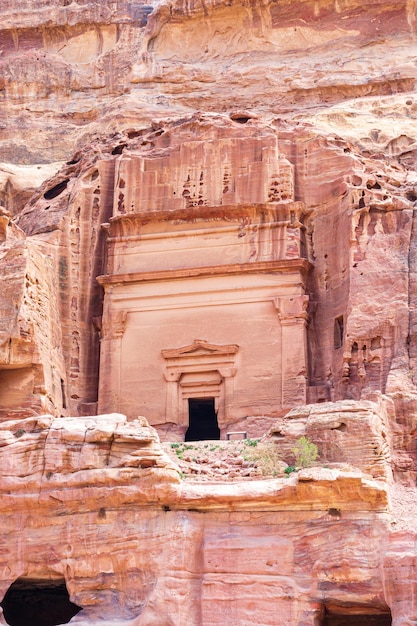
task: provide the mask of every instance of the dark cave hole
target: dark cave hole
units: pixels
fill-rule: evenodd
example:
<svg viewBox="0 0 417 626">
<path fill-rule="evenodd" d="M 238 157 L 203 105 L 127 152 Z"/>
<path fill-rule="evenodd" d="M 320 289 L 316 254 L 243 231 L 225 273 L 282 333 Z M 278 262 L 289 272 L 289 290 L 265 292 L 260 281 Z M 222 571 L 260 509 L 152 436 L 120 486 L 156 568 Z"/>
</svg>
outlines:
<svg viewBox="0 0 417 626">
<path fill-rule="evenodd" d="M 44 198 L 50 200 L 56 197 L 62 193 L 67 187 L 69 180 L 70 179 L 65 179 L 44 193 Z"/>
<path fill-rule="evenodd" d="M 118 155 L 123 153 L 123 151 L 127 146 L 127 144 L 122 144 L 118 145 L 112 150 L 111 154 L 114 155 Z"/>
<path fill-rule="evenodd" d="M 133 139 L 141 136 L 145 133 L 144 132 L 143 130 L 131 130 L 127 132 L 127 135 L 129 139 Z"/>
<path fill-rule="evenodd" d="M 339 613 L 339 609 L 337 612 L 327 611 L 326 609 L 322 626 L 391 626 L 392 622 L 391 613 L 373 613 L 369 614 L 363 613 L 357 613 L 357 610 L 345 608 L 346 614 Z"/>
<path fill-rule="evenodd" d="M 70 601 L 66 585 L 64 580 L 38 580 L 19 578 L 9 588 L 0 604 L 3 610 L 4 616 L 9 626 L 55 626 L 67 623 L 82 609 Z"/>
<path fill-rule="evenodd" d="M 342 316 L 338 316 L 334 321 L 334 348 L 337 349 L 341 347 L 342 347 L 343 343 L 344 329 L 344 323 L 343 314 Z"/>
<path fill-rule="evenodd" d="M 218 426 L 217 415 L 215 411 L 215 403 L 214 398 L 194 398 L 188 400 L 189 410 L 189 427 L 185 436 L 185 441 L 220 440 L 220 431 Z"/>
<path fill-rule="evenodd" d="M 231 115 L 230 117 L 233 121 L 238 123 L 241 124 L 246 124 L 251 118 L 252 117 L 241 115 Z"/>
</svg>

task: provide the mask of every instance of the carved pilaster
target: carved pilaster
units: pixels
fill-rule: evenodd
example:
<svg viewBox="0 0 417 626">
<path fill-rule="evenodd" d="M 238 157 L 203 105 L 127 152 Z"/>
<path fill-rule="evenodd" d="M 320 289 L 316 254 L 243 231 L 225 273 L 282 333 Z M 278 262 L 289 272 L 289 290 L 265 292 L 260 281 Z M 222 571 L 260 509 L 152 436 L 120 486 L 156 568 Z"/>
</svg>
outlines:
<svg viewBox="0 0 417 626">
<path fill-rule="evenodd" d="M 120 410 L 121 377 L 122 365 L 122 341 L 126 329 L 127 319 L 127 311 L 114 311 L 109 319 L 103 320 L 101 339 L 101 356 L 99 401 L 99 405 L 98 409 L 100 413 L 112 412 L 116 412 Z"/>
<path fill-rule="evenodd" d="M 306 355 L 306 326 L 308 317 L 307 310 L 309 298 L 306 294 L 298 296 L 274 298 L 274 305 L 277 310 L 281 328 L 281 344 L 282 348 L 281 361 L 281 400 L 282 406 L 292 406 L 306 402 L 306 372 L 307 368 Z"/>
</svg>

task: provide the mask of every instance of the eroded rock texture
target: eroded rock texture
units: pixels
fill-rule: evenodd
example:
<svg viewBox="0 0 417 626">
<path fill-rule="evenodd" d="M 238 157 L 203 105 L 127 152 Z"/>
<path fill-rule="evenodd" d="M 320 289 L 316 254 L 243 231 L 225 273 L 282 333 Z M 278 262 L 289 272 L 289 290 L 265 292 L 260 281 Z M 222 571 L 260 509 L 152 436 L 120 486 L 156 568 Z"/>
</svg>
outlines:
<svg viewBox="0 0 417 626">
<path fill-rule="evenodd" d="M 172 436 L 184 436 L 186 410 L 173 401 L 151 410 L 140 386 L 134 395 L 115 380 L 119 375 L 128 388 L 145 371 L 129 358 L 113 365 L 118 349 L 107 331 L 124 334 L 124 344 L 142 342 L 130 329 L 150 322 L 132 319 L 120 296 L 120 274 L 131 291 L 139 290 L 140 277 L 133 273 L 190 269 L 201 273 L 201 266 L 223 266 L 225 290 L 235 264 L 279 261 L 283 280 L 292 272 L 283 260 L 308 260 L 290 280 L 301 284 L 280 297 L 279 281 L 268 297 L 276 302 L 276 313 L 241 308 L 220 332 L 205 332 L 207 324 L 202 316 L 180 341 L 173 315 L 164 318 L 172 333 L 153 352 L 144 346 L 144 364 L 156 371 L 145 379 L 153 385 L 163 369 L 162 350 L 189 347 L 198 338 L 216 346 L 242 343 L 240 335 L 226 341 L 235 319 L 263 318 L 263 325 L 273 327 L 272 316 L 278 316 L 277 362 L 266 361 L 266 369 L 277 373 L 271 384 L 262 368 L 251 378 L 260 380 L 259 403 L 244 398 L 243 387 L 252 395 L 246 376 L 218 374 L 221 384 L 232 381 L 242 405 L 234 412 L 234 400 L 214 394 L 222 408 L 221 430 L 232 424 L 258 435 L 269 427 L 267 418 L 303 402 L 367 397 L 370 391 L 397 393 L 414 390 L 414 203 L 415 199 L 413 62 L 415 9 L 413 2 L 355 4 L 330 2 L 268 3 L 264 6 L 232 5 L 101 3 L 56 3 L 53 7 L 7 2 L 2 11 L 3 72 L 2 203 L 36 248 L 46 245 L 51 259 L 60 338 L 47 348 L 60 354 L 38 369 L 51 410 L 57 414 L 85 414 L 118 409 L 133 417 L 140 411 L 158 426 L 167 421 Z M 220 218 L 236 221 L 237 236 L 202 232 Z M 164 276 L 174 291 L 196 293 L 188 273 L 182 283 L 172 274 Z M 194 257 L 184 252 L 185 233 L 197 216 Z M 150 212 L 156 220 L 143 233 L 154 237 L 155 246 L 137 239 Z M 248 349 L 258 364 L 267 348 L 255 339 Z M 25 395 L 25 402 L 42 404 L 42 383 Z M 107 310 L 102 319 L 103 292 L 96 279 L 105 275 Z M 288 316 L 288 298 L 305 298 Z M 48 173 L 60 167 L 59 159 L 68 161 L 47 183 Z M 271 272 L 259 267 L 251 283 Z M 148 276 L 145 289 L 151 292 L 155 284 Z M 100 227 L 110 219 L 112 224 L 107 234 Z M 227 317 L 218 305 L 213 317 Z M 40 192 L 27 199 L 43 178 Z M 99 353 L 100 332 L 103 346 L 101 364 Z M 209 286 L 209 278 L 194 281 Z M 159 244 L 155 232 L 162 226 Z M 178 236 L 163 237 L 176 229 Z"/>
<path fill-rule="evenodd" d="M 59 415 L 91 412 L 118 409 L 133 418 L 137 412 L 146 413 L 154 424 L 185 423 L 176 404 L 188 398 L 180 388 L 183 374 L 212 371 L 226 387 L 228 379 L 237 392 L 226 391 L 218 402 L 224 405 L 222 427 L 246 428 L 251 435 L 261 435 L 268 427 L 267 419 L 300 403 L 366 397 L 377 391 L 394 394 L 413 391 L 413 300 L 412 275 L 414 175 L 399 164 L 380 162 L 378 171 L 370 173 L 370 158 L 336 137 L 321 137 L 305 126 L 255 120 L 236 121 L 225 116 L 199 114 L 174 122 L 160 122 L 152 128 L 129 129 L 88 146 L 43 185 L 15 219 L 33 246 L 50 245 L 62 343 L 60 347 L 63 364 L 55 366 L 62 381 L 60 390 L 47 389 Z M 198 339 L 218 346 L 241 345 L 240 355 L 226 363 L 201 364 L 172 371 L 179 387 L 169 392 L 170 370 L 164 355 L 168 349 L 184 349 Z M 204 293 L 212 293 L 204 313 L 195 312 L 207 299 Z M 250 390 L 249 378 L 256 382 L 257 390 Z M 186 314 L 189 324 L 179 329 Z M 268 357 L 268 342 L 274 352 Z M 206 388 L 199 395 L 211 395 Z"/>
<path fill-rule="evenodd" d="M 393 552 L 402 549 L 403 538 L 390 538 L 387 532 L 390 526 L 386 479 L 376 481 L 357 470 L 312 468 L 284 478 L 224 484 L 198 484 L 181 480 L 176 467 L 161 451 L 156 433 L 143 419 L 129 422 L 122 415 L 83 418 L 54 418 L 46 416 L 2 423 L 1 443 L 2 593 L 17 579 L 39 588 L 39 583 L 65 581 L 72 602 L 82 609 L 72 622 L 85 624 L 112 623 L 147 624 L 251 624 L 255 614 L 262 624 L 276 624 L 277 611 L 288 624 L 317 624 L 331 607 L 356 607 L 363 614 L 385 615 L 405 610 L 401 601 L 396 600 L 407 580 L 397 581 Z M 378 406 L 368 403 L 366 410 L 377 412 Z M 381 456 L 380 463 L 388 467 L 387 458 Z M 384 559 L 389 559 L 389 569 L 384 569 Z M 369 445 L 373 438 L 364 436 Z"/>
<path fill-rule="evenodd" d="M 146 625 L 277 624 L 338 626 L 369 624 L 411 625 L 416 620 L 414 515 L 417 417 L 416 105 L 417 6 L 414 0 L 385 1 L 327 0 L 244 2 L 151 2 L 68 0 L 0 0 L 0 388 L 1 470 L 0 581 L 2 594 L 17 580 L 18 593 L 48 588 L 52 598 L 65 583 L 72 600 L 82 609 L 72 622 L 90 624 L 102 621 Z M 203 486 L 185 482 L 159 448 L 158 436 L 167 441 L 226 437 L 231 431 L 259 438 L 267 433 L 290 465 L 295 440 L 305 434 L 319 445 L 319 466 L 279 480 Z"/>
</svg>

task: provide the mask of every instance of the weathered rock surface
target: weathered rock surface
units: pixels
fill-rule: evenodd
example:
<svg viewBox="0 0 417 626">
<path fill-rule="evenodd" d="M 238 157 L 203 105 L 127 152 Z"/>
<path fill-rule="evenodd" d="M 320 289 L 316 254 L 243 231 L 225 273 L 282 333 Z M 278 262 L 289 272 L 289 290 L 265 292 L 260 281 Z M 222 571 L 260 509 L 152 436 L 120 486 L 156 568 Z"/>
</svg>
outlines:
<svg viewBox="0 0 417 626">
<path fill-rule="evenodd" d="M 195 110 L 218 111 L 251 111 L 262 114 L 304 116 L 304 109 L 313 111 L 355 98 L 391 96 L 413 90 L 415 79 L 415 49 L 416 9 L 413 0 L 359 3 L 355 0 L 316 0 L 255 3 L 200 2 L 130 2 L 123 0 L 96 3 L 88 0 L 43 2 L 2 0 L 2 99 L 2 148 L 6 161 L 44 163 L 69 157 L 76 142 L 83 143 L 98 133 L 114 130 L 159 113 L 171 115 Z M 29 136 L 37 137 L 33 144 L 27 140 Z M 391 101 L 394 110 L 395 95 Z"/>
<path fill-rule="evenodd" d="M 358 469 L 345 470 L 314 467 L 287 477 L 241 483 L 198 483 L 180 479 L 178 469 L 160 449 L 156 432 L 142 419 L 133 423 L 118 414 L 83 418 L 53 418 L 48 416 L 5 422 L 0 426 L 1 513 L 2 594 L 16 578 L 31 580 L 65 580 L 72 601 L 83 609 L 72 621 L 80 624 L 111 623 L 141 624 L 250 624 L 255 614 L 264 626 L 275 624 L 278 610 L 288 624 L 315 624 L 326 606 L 361 607 L 362 613 L 375 611 L 382 614 L 404 609 L 393 557 L 394 550 L 403 550 L 404 535 L 389 539 L 390 517 L 387 482 L 365 477 Z M 384 570 L 384 558 L 390 566 Z"/>
<path fill-rule="evenodd" d="M 96 276 L 132 272 L 133 243 L 111 243 L 127 233 L 113 221 L 108 246 L 100 225 L 123 212 L 291 200 L 303 204 L 302 226 L 306 243 L 301 255 L 313 265 L 305 291 L 309 298 L 306 367 L 299 355 L 289 363 L 288 374 L 295 381 L 273 408 L 269 399 L 261 409 L 244 400 L 244 408 L 227 419 L 235 429 L 261 436 L 273 424 L 269 417 L 305 401 L 358 399 L 378 390 L 394 394 L 413 391 L 415 291 L 413 206 L 416 198 L 414 85 L 415 3 L 289 2 L 250 7 L 245 4 L 158 4 L 157 6 L 120 2 L 99 4 L 89 2 L 24 5 L 6 1 L 2 7 L 3 68 L 2 202 L 18 222 L 35 247 L 47 246 L 53 265 L 54 298 L 61 338 L 52 374 L 45 365 L 38 367 L 48 404 L 47 409 L 58 415 L 97 413 L 97 402 L 101 410 L 122 410 L 132 417 L 145 412 L 154 424 L 162 425 L 162 406 L 149 413 L 147 401 L 108 390 L 109 398 L 100 404 L 98 372 L 103 295 Z M 252 136 L 254 150 L 269 151 L 274 144 L 281 165 L 278 187 L 268 177 L 254 194 L 257 169 L 249 175 L 245 193 L 227 192 L 224 176 L 234 176 L 245 151 L 237 147 Z M 45 183 L 24 208 L 27 197 L 58 159 L 69 159 L 58 175 Z M 230 147 L 218 150 L 218 162 L 208 156 L 212 143 L 228 140 Z M 184 425 L 169 425 L 171 436 L 184 436 Z M 235 172 L 221 173 L 221 166 L 235 158 Z M 124 325 L 124 311 L 103 323 Z M 38 393 L 32 389 L 25 394 L 26 404 Z M 176 255 L 176 264 L 182 266 L 184 254 Z M 181 195 L 190 175 L 186 196 Z M 158 178 L 165 169 L 168 179 Z"/>
<path fill-rule="evenodd" d="M 35 194 L 16 220 L 35 247 L 48 245 L 53 257 L 54 293 L 61 332 L 60 363 L 54 367 L 63 384 L 44 383 L 56 414 L 80 414 L 102 410 L 123 409 L 131 418 L 141 411 L 162 428 L 167 414 L 163 388 L 154 396 L 164 367 L 161 357 L 167 348 L 186 349 L 197 337 L 213 345 L 244 345 L 242 337 L 233 332 L 237 319 L 263 318 L 264 325 L 272 327 L 278 313 L 277 362 L 264 364 L 269 372 L 277 370 L 273 396 L 258 404 L 243 396 L 251 387 L 235 378 L 242 406 L 222 424 L 258 437 L 272 426 L 271 417 L 301 402 L 365 398 L 377 391 L 394 394 L 413 391 L 413 262 L 414 236 L 413 220 L 414 174 L 405 164 L 372 160 L 338 138 L 322 138 L 306 127 L 249 120 L 242 124 L 220 115 L 197 115 L 175 122 L 158 123 L 152 128 L 131 129 L 88 146 Z M 261 275 L 282 271 L 283 278 L 265 298 L 275 305 L 276 313 L 244 309 L 228 322 L 225 309 L 212 310 L 226 322 L 213 331 L 204 317 L 189 324 L 188 333 L 177 334 L 182 314 L 165 313 L 157 341 L 140 333 L 154 320 L 134 316 L 138 307 L 158 310 L 162 280 L 170 289 L 194 294 L 180 303 L 203 302 L 199 289 L 227 288 L 218 301 L 227 301 L 226 290 L 239 285 L 236 271 L 245 276 L 264 260 L 278 264 L 259 266 Z M 252 379 L 265 380 L 265 388 L 248 394 L 267 398 L 271 375 L 261 369 L 266 340 L 241 326 L 243 335 L 253 334 L 248 347 L 260 369 Z M 212 230 L 234 222 L 237 230 L 227 237 Z M 247 173 L 236 180 L 239 158 L 246 163 Z M 135 349 L 127 359 L 127 351 L 140 343 L 144 353 L 137 361 Z M 106 289 L 104 319 L 98 275 Z M 201 246 L 208 246 L 200 261 L 196 236 L 202 233 Z M 262 220 L 276 224 L 270 242 L 265 234 L 271 227 L 262 225 Z M 179 431 L 171 430 L 171 436 L 183 435 L 184 427 L 178 417 Z M 118 341 L 126 358 L 118 361 Z M 99 226 L 109 220 L 112 225 L 103 232 Z M 140 379 L 152 394 L 133 382 Z M 282 285 L 292 280 L 291 290 Z M 216 178 L 209 174 L 217 166 Z M 377 163 L 378 173 L 370 170 Z"/>
<path fill-rule="evenodd" d="M 390 481 L 392 478 L 389 422 L 383 401 L 378 405 L 369 401 L 341 401 L 334 403 L 323 403 L 294 409 L 279 423 L 271 429 L 271 438 L 282 451 L 284 459 L 290 463 L 293 448 L 300 437 L 304 436 L 316 443 L 320 450 L 321 463 L 350 463 L 367 474 Z"/>
<path fill-rule="evenodd" d="M 417 6 L 415 0 L 353 0 L 161 2 L 66 0 L 0 0 L 0 596 L 18 578 L 24 584 L 65 581 L 73 601 L 83 608 L 72 623 L 192 626 L 238 625 L 343 626 L 353 624 L 409 626 L 415 622 L 417 365 L 416 172 L 417 140 L 416 55 Z M 186 478 L 159 446 L 157 433 L 137 416 L 144 413 L 165 440 L 183 441 L 190 418 L 189 399 L 212 398 L 222 437 L 230 430 L 268 439 L 292 465 L 294 442 L 305 434 L 318 444 L 321 466 L 269 480 L 211 472 L 202 482 L 198 460 Z M 204 305 L 217 314 L 198 319 Z M 96 416 L 98 411 L 128 415 Z"/>
</svg>

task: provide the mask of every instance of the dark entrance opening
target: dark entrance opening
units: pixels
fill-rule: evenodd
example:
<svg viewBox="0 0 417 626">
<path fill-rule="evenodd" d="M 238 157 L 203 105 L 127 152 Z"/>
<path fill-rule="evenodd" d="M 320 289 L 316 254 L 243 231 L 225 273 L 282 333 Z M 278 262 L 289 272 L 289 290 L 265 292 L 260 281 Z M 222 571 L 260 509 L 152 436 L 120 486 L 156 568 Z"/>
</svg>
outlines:
<svg viewBox="0 0 417 626">
<path fill-rule="evenodd" d="M 189 427 L 185 436 L 185 441 L 220 440 L 220 431 L 218 425 L 214 398 L 194 398 L 188 400 L 189 410 Z"/>
<path fill-rule="evenodd" d="M 326 610 L 323 623 L 323 626 L 391 626 L 392 622 L 391 613 L 380 613 L 366 614 L 363 608 L 361 610 L 361 614 L 357 613 L 358 609 L 348 609 L 347 607 L 345 615 L 338 612 L 333 612 Z"/>
<path fill-rule="evenodd" d="M 54 626 L 67 623 L 82 609 L 70 601 L 66 585 L 64 580 L 36 580 L 19 578 L 11 585 L 0 604 L 3 610 L 5 620 L 11 626 Z"/>
</svg>

